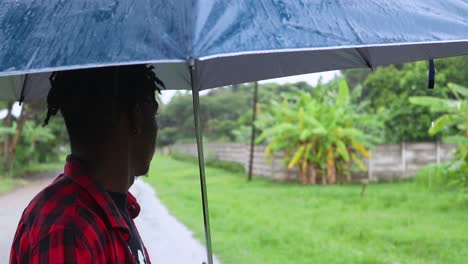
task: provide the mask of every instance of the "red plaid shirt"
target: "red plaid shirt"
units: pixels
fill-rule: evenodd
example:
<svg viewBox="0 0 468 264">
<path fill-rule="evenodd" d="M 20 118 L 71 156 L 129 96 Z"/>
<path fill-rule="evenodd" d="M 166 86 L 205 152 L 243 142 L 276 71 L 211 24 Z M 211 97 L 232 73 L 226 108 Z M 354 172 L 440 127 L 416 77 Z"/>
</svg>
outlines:
<svg viewBox="0 0 468 264">
<path fill-rule="evenodd" d="M 19 223 L 12 246 L 10 258 L 10 263 L 44 264 L 49 263 L 93 263 L 97 264 L 118 263 L 136 263 L 135 259 L 130 250 L 127 243 L 130 237 L 130 229 L 111 198 L 101 186 L 93 182 L 74 160 L 66 163 L 64 174 L 60 175 L 55 181 L 36 196 L 26 208 Z M 133 219 L 139 214 L 140 208 L 135 198 L 129 192 L 127 204 L 129 214 Z M 148 254 L 145 248 L 146 259 L 149 264 Z"/>
</svg>

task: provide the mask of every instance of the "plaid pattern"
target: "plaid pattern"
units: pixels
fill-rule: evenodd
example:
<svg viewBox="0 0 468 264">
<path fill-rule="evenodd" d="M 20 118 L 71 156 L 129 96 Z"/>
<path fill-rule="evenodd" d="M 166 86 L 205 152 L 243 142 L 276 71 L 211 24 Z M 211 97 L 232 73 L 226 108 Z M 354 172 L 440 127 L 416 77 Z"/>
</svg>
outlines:
<svg viewBox="0 0 468 264">
<path fill-rule="evenodd" d="M 33 264 L 56 263 L 93 263 L 97 264 L 118 263 L 137 263 L 136 257 L 132 255 L 127 243 L 130 238 L 130 230 L 111 198 L 101 186 L 91 181 L 90 177 L 81 169 L 76 161 L 68 161 L 65 167 L 65 172 L 61 175 L 50 185 L 38 194 L 25 209 L 18 226 L 13 243 L 10 256 L 10 264 L 23 263 Z M 128 207 L 129 215 L 133 218 L 137 217 L 140 211 L 140 207 L 134 197 L 129 192 L 128 197 Z M 148 255 L 145 247 L 145 254 Z"/>
</svg>

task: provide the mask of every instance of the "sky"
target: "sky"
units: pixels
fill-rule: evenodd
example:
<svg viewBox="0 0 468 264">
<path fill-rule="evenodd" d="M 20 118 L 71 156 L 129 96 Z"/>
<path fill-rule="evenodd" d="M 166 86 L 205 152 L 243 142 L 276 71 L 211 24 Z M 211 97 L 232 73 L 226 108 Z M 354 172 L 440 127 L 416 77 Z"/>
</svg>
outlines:
<svg viewBox="0 0 468 264">
<path fill-rule="evenodd" d="M 327 82 L 331 80 L 336 76 L 340 74 L 339 71 L 328 71 L 326 72 L 315 73 L 309 74 L 299 75 L 281 78 L 272 79 L 259 81 L 259 83 L 276 83 L 280 84 L 293 83 L 304 81 L 310 84 L 310 85 L 315 86 L 318 82 L 321 76 L 323 82 Z M 173 90 L 164 91 L 164 89 L 161 93 L 161 98 L 165 105 L 167 104 L 177 91 Z M 17 103 L 15 103 L 13 109 L 13 116 L 18 117 L 21 111 L 21 106 Z M 7 114 L 7 109 L 0 109 L 0 120 L 4 119 Z M 205 94 L 209 91 L 203 91 L 201 95 Z"/>
<path fill-rule="evenodd" d="M 17 117 L 16 118 L 20 115 L 22 107 L 20 106 L 18 102 L 14 103 L 12 111 L 13 116 Z M 6 109 L 0 109 L 0 120 L 4 119 L 7 115 L 8 114 L 8 110 Z"/>
<path fill-rule="evenodd" d="M 293 83 L 304 81 L 308 83 L 313 86 L 317 84 L 321 76 L 322 78 L 322 82 L 327 82 L 334 78 L 335 76 L 339 75 L 339 71 L 329 71 L 325 72 L 315 73 L 310 74 L 306 74 L 274 79 L 263 80 L 258 83 L 276 83 L 280 84 Z M 167 104 L 174 95 L 175 95 L 176 91 L 174 90 L 170 90 L 166 91 L 161 91 L 161 98 L 164 104 Z M 203 95 L 206 91 L 200 93 Z"/>
</svg>

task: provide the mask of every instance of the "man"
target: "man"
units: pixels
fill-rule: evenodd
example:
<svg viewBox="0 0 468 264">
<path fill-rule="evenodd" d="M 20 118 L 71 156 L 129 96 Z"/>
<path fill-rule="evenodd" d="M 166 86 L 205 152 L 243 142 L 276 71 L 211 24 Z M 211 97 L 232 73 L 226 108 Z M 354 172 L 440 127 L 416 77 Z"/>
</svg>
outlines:
<svg viewBox="0 0 468 264">
<path fill-rule="evenodd" d="M 71 154 L 67 159 L 64 172 L 34 198 L 23 213 L 14 239 L 10 257 L 10 263 L 132 263 L 149 264 L 150 260 L 133 221 L 141 209 L 135 199 L 128 191 L 136 176 L 147 174 L 154 151 L 157 131 L 155 116 L 158 107 L 154 92 L 164 85 L 154 74 L 151 68 L 141 65 L 100 68 L 58 72 L 51 76 L 51 89 L 47 99 L 48 109 L 45 126 L 53 115 L 60 111 L 64 119 L 70 140 Z"/>
</svg>

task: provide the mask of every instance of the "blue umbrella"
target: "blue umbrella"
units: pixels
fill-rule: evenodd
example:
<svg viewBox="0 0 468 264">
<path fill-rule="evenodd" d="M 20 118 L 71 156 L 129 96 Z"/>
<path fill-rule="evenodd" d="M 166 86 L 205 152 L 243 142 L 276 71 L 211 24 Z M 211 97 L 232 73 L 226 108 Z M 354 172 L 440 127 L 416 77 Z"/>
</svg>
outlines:
<svg viewBox="0 0 468 264">
<path fill-rule="evenodd" d="M 299 0 L 295 1 L 277 0 L 144 0 L 140 1 L 92 0 L 63 1 L 53 0 L 4 0 L 0 7 L 0 99 L 29 100 L 46 97 L 49 87 L 48 78 L 50 71 L 132 64 L 155 64 L 155 71 L 169 89 L 192 89 L 197 142 L 208 261 L 212 263 L 209 223 L 199 111 L 199 91 L 215 87 L 257 80 L 329 70 L 376 66 L 468 54 L 468 0 L 346 0 Z"/>
</svg>

